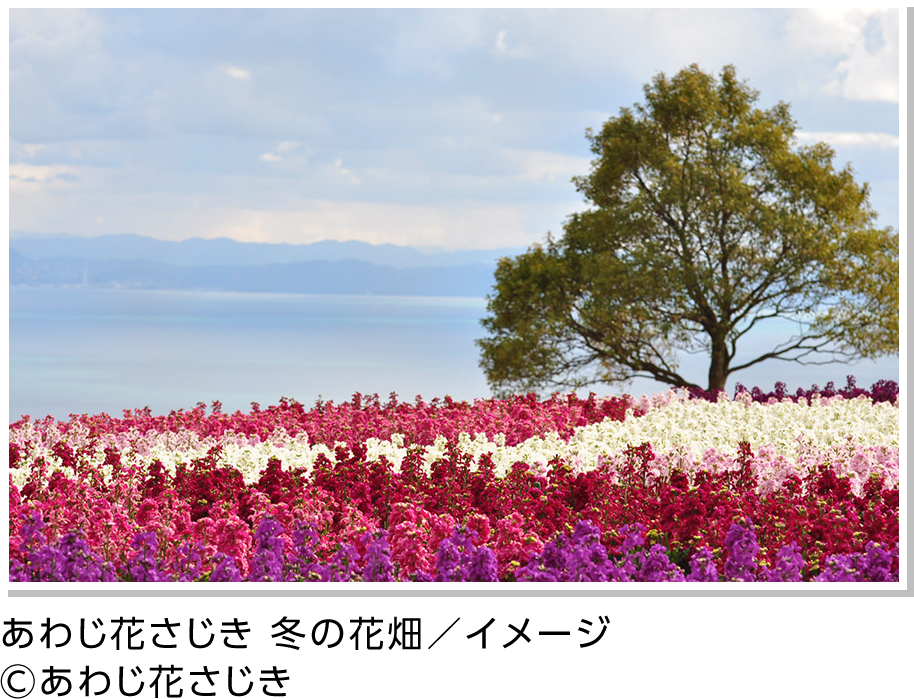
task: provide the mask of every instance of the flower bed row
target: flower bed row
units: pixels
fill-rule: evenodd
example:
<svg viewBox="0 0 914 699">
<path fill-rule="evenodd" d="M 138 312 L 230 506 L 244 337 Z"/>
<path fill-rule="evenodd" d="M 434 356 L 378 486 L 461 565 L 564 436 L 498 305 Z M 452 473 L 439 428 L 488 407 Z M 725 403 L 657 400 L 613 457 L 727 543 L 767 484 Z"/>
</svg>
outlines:
<svg viewBox="0 0 914 699">
<path fill-rule="evenodd" d="M 714 565 L 721 579 L 734 579 L 730 535 L 736 525 L 750 531 L 759 549 L 751 555 L 758 579 L 828 579 L 828 575 L 874 580 L 886 577 L 870 570 L 877 558 L 897 577 L 898 509 L 898 391 L 891 402 L 864 395 L 823 397 L 716 396 L 716 403 L 677 391 L 637 400 L 554 397 L 540 403 L 529 397 L 470 404 L 436 403 L 437 408 L 355 400 L 344 406 L 348 421 L 326 419 L 327 403 L 306 414 L 292 402 L 228 421 L 219 411 L 185 420 L 151 417 L 141 424 L 131 412 L 120 422 L 106 416 L 77 416 L 65 423 L 23 420 L 10 427 L 10 562 L 17 579 L 47 579 L 47 561 L 70 560 L 60 547 L 97 557 L 104 575 L 135 580 L 130 566 L 140 547 L 167 579 L 183 579 L 191 555 L 200 557 L 195 579 L 233 578 L 254 579 L 262 527 L 273 522 L 286 553 L 299 550 L 306 534 L 319 571 L 341 557 L 350 562 L 348 579 L 364 577 L 364 557 L 370 546 L 389 547 L 390 576 L 398 580 L 454 579 L 441 571 L 442 546 L 454 536 L 464 536 L 457 548 L 487 550 L 496 580 L 643 579 L 642 565 L 653 571 L 664 558 L 675 568 L 667 579 L 695 579 L 694 556 Z M 607 555 L 586 577 L 564 572 L 557 553 L 584 537 Z M 442 418 L 445 425 L 484 424 L 494 414 L 510 417 L 514 437 L 492 432 L 429 437 L 422 422 Z M 393 415 L 403 432 L 370 433 L 368 426 Z M 328 440 L 315 442 L 302 426 L 320 424 Z M 580 424 L 564 433 L 553 430 L 559 415 L 567 427 L 572 414 Z M 297 424 L 255 416 L 305 414 Z M 803 561 L 797 572 L 784 573 L 782 560 Z M 627 544 L 633 527 L 645 536 L 643 545 Z M 291 576 L 284 564 L 279 580 Z M 322 572 L 301 579 L 325 579 Z"/>
<path fill-rule="evenodd" d="M 292 538 L 292 547 L 287 553 L 282 526 L 271 517 L 263 518 L 255 534 L 256 546 L 248 574 L 245 578 L 233 556 L 219 552 L 213 557 L 211 566 L 204 566 L 203 547 L 197 542 L 185 542 L 178 548 L 179 556 L 168 566 L 157 560 L 158 542 L 155 532 L 134 535 L 131 555 L 120 568 L 93 552 L 79 534 L 72 532 L 49 545 L 40 513 L 22 526 L 21 558 L 11 564 L 11 582 L 112 582 L 123 580 L 134 582 L 353 582 L 392 582 L 398 580 L 386 532 L 382 530 L 360 536 L 361 554 L 351 543 L 339 547 L 328 562 L 322 563 L 314 553 L 319 538 L 312 525 L 299 526 Z M 760 550 L 750 518 L 744 518 L 730 526 L 725 543 L 727 556 L 723 572 L 718 571 L 714 553 L 704 545 L 677 563 L 663 544 L 646 545 L 641 524 L 625 525 L 619 532 L 624 538 L 618 554 L 612 557 L 601 542 L 601 532 L 590 521 L 579 521 L 570 537 L 559 533 L 513 574 L 518 582 L 802 582 L 805 565 L 800 547 L 795 543 L 782 547 L 772 565 L 759 567 L 757 556 Z M 415 582 L 494 582 L 498 580 L 498 560 L 490 547 L 476 544 L 478 532 L 459 526 L 438 545 L 433 575 L 421 570 L 408 578 Z M 869 542 L 862 554 L 828 556 L 822 571 L 813 579 L 818 582 L 897 582 L 898 548 L 891 551 Z"/>
</svg>

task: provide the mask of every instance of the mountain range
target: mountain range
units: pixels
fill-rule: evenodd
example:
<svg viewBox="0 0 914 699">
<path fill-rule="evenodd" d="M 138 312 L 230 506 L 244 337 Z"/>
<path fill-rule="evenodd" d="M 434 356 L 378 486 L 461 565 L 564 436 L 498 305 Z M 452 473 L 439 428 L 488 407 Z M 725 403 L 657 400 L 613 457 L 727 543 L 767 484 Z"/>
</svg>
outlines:
<svg viewBox="0 0 914 699">
<path fill-rule="evenodd" d="M 166 241 L 130 234 L 89 237 L 66 235 L 28 236 L 13 231 L 9 241 L 10 285 L 97 288 L 212 290 L 218 291 L 484 297 L 491 292 L 498 259 L 523 253 L 523 248 L 451 251 L 391 245 L 375 245 L 353 241 L 322 241 L 305 245 L 244 243 L 225 238 Z"/>
</svg>

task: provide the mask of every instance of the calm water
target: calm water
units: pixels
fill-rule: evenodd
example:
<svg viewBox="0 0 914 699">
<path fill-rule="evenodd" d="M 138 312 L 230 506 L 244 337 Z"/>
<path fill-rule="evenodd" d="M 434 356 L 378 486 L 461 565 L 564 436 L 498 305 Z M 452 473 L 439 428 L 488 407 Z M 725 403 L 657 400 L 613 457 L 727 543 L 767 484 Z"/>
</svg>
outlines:
<svg viewBox="0 0 914 699">
<path fill-rule="evenodd" d="M 486 314 L 484 299 L 221 293 L 217 292 L 64 290 L 10 288 L 10 420 L 24 415 L 65 417 L 71 413 L 119 413 L 126 408 L 150 407 L 156 414 L 219 399 L 226 410 L 249 409 L 252 401 L 271 406 L 284 395 L 310 405 L 319 397 L 343 402 L 355 392 L 380 394 L 384 399 L 393 390 L 404 400 L 450 395 L 458 400 L 490 396 L 473 340 L 484 335 L 478 320 Z M 776 361 L 733 376 L 730 389 L 736 381 L 769 389 L 781 379 L 791 388 L 834 380 L 843 386 L 845 374 L 852 373 L 866 386 L 881 378 L 898 379 L 898 359 L 894 358 L 851 366 L 805 367 Z M 706 373 L 706 359 L 684 356 L 681 370 L 701 383 Z M 650 393 L 666 388 L 649 380 L 637 380 L 626 388 L 631 394 Z M 753 344 L 770 348 L 772 336 L 759 336 Z M 602 388 L 599 393 L 618 393 L 623 389 Z M 740 350 L 755 352 L 748 342 Z"/>
<path fill-rule="evenodd" d="M 448 394 L 460 399 L 488 395 L 486 383 L 477 362 L 473 339 L 482 335 L 478 322 L 486 307 L 482 299 L 468 299 L 177 292 L 10 289 L 10 417 L 106 412 L 118 416 L 123 408 L 150 406 L 156 413 L 220 399 L 226 409 L 248 409 L 253 400 L 266 407 L 285 395 L 310 405 L 318 397 L 343 401 L 355 392 L 389 394 L 392 390 L 410 401 L 418 392 L 427 398 Z"/>
</svg>

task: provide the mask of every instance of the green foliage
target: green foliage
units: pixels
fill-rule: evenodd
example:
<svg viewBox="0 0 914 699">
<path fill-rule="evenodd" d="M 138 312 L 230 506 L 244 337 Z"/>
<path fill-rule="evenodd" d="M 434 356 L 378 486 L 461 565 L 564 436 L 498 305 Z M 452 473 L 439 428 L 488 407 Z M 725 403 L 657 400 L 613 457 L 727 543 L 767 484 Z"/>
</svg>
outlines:
<svg viewBox="0 0 914 699">
<path fill-rule="evenodd" d="M 500 262 L 483 326 L 490 335 L 478 341 L 483 368 L 495 393 L 507 394 L 549 387 L 571 389 L 598 382 L 622 382 L 641 375 L 672 385 L 696 385 L 678 374 L 676 360 L 680 352 L 706 353 L 709 358 L 708 388 L 723 388 L 729 374 L 772 358 L 818 364 L 898 353 L 898 235 L 891 228 L 877 229 L 867 184 L 857 185 L 850 165 L 836 170 L 833 150 L 825 143 L 799 147 L 787 104 L 758 109 L 758 93 L 736 78 L 735 68 L 727 66 L 717 80 L 694 65 L 669 78 L 661 73 L 645 89 L 645 101 L 607 121 L 599 133 L 587 132 L 595 157 L 589 174 L 573 180 L 592 208 L 567 219 L 562 237 Z M 742 363 L 734 363 L 739 338 L 771 318 L 790 319 L 797 325 L 792 339 Z"/>
</svg>

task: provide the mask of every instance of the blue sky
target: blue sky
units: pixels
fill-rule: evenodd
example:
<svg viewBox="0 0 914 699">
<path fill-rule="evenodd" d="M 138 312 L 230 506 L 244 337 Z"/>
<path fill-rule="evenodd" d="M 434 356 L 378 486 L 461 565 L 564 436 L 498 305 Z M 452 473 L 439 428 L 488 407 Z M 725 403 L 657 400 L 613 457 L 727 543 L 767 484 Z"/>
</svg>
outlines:
<svg viewBox="0 0 914 699">
<path fill-rule="evenodd" d="M 587 172 L 591 155 L 584 132 L 643 98 L 643 86 L 659 71 L 674 73 L 693 62 L 714 73 L 730 62 L 761 93 L 760 106 L 789 101 L 803 141 L 827 140 L 834 146 L 839 164 L 851 161 L 859 179 L 872 185 L 871 201 L 883 225 L 899 226 L 899 11 L 893 10 L 606 10 L 80 11 L 10 11 L 10 229 L 30 232 L 93 235 L 127 232 L 173 240 L 223 236 L 245 241 L 302 243 L 331 239 L 470 249 L 527 245 L 561 229 L 564 218 L 586 206 L 569 179 Z"/>
</svg>

